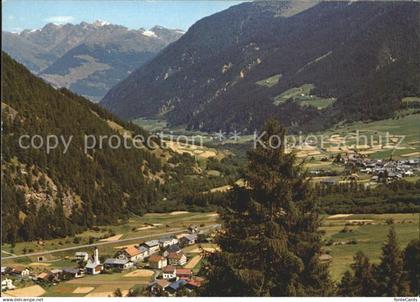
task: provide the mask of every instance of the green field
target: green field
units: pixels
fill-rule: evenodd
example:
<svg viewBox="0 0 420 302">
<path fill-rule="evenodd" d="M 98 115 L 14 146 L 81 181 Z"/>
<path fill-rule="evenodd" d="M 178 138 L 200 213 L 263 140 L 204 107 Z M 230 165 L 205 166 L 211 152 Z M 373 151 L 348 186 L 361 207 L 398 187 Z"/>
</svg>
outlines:
<svg viewBox="0 0 420 302">
<path fill-rule="evenodd" d="M 272 76 L 262 80 L 256 82 L 256 84 L 261 86 L 268 87 L 268 88 L 272 87 L 278 83 L 282 76 L 281 74 L 276 74 Z"/>
<path fill-rule="evenodd" d="M 389 230 L 389 226 L 385 221 L 390 218 L 394 219 L 394 224 L 401 249 L 403 249 L 411 240 L 419 238 L 419 214 L 358 214 L 346 217 L 338 218 L 331 218 L 325 217 L 322 229 L 325 233 L 324 238 L 326 241 L 335 242 L 336 245 L 332 244 L 324 247 L 326 251 L 330 253 L 333 258 L 330 269 L 333 280 L 338 280 L 341 276 L 349 267 L 353 260 L 353 257 L 358 250 L 363 251 L 370 258 L 373 263 L 378 263 L 380 259 L 382 245 L 385 241 Z M 354 225 L 349 225 L 351 220 L 364 220 L 366 221 L 354 222 Z M 342 232 L 346 224 L 350 231 L 346 232 Z M 351 240 L 357 244 L 350 244 Z M 347 243 L 342 245 L 339 243 Z"/>
<path fill-rule="evenodd" d="M 337 100 L 334 98 L 325 98 L 314 95 L 311 94 L 311 90 L 314 88 L 313 84 L 305 84 L 299 87 L 295 87 L 287 90 L 282 93 L 274 98 L 273 104 L 279 105 L 285 102 L 290 99 L 302 106 L 312 106 L 321 109 L 325 108 L 333 104 Z"/>
<path fill-rule="evenodd" d="M 420 97 L 418 96 L 415 96 L 411 97 L 406 97 L 402 99 L 402 103 L 409 104 L 420 104 Z"/>
<path fill-rule="evenodd" d="M 350 134 L 354 134 L 358 131 L 360 137 L 365 136 L 369 138 L 373 138 L 373 145 L 378 145 L 382 144 L 383 148 L 369 155 L 369 157 L 378 159 L 387 158 L 392 154 L 394 159 L 414 157 L 420 157 L 420 133 L 419 129 L 420 121 L 420 114 L 409 114 L 397 119 L 396 118 L 370 122 L 359 122 L 338 126 L 332 129 L 316 134 L 321 134 L 325 136 L 329 136 L 336 135 L 342 137 L 348 136 Z M 392 145 L 396 146 L 396 143 L 392 143 L 392 139 L 401 141 L 399 148 L 393 148 Z M 386 147 L 387 142 L 391 142 L 389 148 Z"/>
<path fill-rule="evenodd" d="M 161 130 L 166 128 L 167 126 L 167 124 L 165 120 L 161 119 L 153 119 L 139 118 L 132 121 L 135 124 L 147 130 L 152 132 Z"/>
<path fill-rule="evenodd" d="M 129 277 L 125 276 L 133 270 L 129 271 L 125 271 L 121 273 L 101 274 L 93 276 L 92 275 L 77 279 L 73 279 L 69 281 L 62 282 L 58 284 L 44 287 L 46 293 L 42 296 L 47 297 L 82 297 L 87 295 L 87 293 L 73 293 L 78 288 L 91 288 L 90 293 L 103 293 L 99 296 L 106 296 L 111 295 L 118 288 L 123 291 L 126 291 L 135 286 L 145 287 L 152 279 L 152 277 Z"/>
</svg>

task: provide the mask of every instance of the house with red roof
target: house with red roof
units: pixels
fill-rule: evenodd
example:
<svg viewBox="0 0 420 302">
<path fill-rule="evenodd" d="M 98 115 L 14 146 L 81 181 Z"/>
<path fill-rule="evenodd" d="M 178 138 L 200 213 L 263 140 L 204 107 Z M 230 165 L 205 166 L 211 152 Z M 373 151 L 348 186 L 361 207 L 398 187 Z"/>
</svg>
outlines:
<svg viewBox="0 0 420 302">
<path fill-rule="evenodd" d="M 167 259 L 164 257 L 160 255 L 156 254 L 153 255 L 151 255 L 148 260 L 150 269 L 151 268 L 157 269 L 161 269 L 167 266 Z"/>
<path fill-rule="evenodd" d="M 122 260 L 127 260 L 133 262 L 137 262 L 143 260 L 144 257 L 138 248 L 134 246 L 129 246 L 124 249 L 120 250 L 117 254 L 117 257 Z"/>
<path fill-rule="evenodd" d="M 167 257 L 170 265 L 176 265 L 181 266 L 186 264 L 187 260 L 187 258 L 184 253 L 180 252 L 181 253 L 177 253 L 173 252 L 174 253 L 169 253 Z"/>
<path fill-rule="evenodd" d="M 181 268 L 177 268 L 176 271 L 176 276 L 177 278 L 187 280 L 191 278 L 192 276 L 192 271 L 189 269 Z"/>
</svg>

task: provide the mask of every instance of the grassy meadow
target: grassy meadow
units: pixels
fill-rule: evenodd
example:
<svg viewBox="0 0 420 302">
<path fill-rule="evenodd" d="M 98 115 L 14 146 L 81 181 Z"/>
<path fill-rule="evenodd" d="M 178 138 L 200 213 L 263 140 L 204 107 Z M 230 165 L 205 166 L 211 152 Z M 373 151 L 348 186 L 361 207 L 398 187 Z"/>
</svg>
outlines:
<svg viewBox="0 0 420 302">
<path fill-rule="evenodd" d="M 330 267 L 332 278 L 337 281 L 349 267 L 353 260 L 353 257 L 358 250 L 363 251 L 370 259 L 374 264 L 379 262 L 383 244 L 386 240 L 390 225 L 386 224 L 388 219 L 393 219 L 401 250 L 406 247 L 409 241 L 419 238 L 419 218 L 420 214 L 415 214 L 364 214 L 348 215 L 344 216 L 336 215 L 324 217 L 322 229 L 325 232 L 324 239 L 326 243 L 324 247 L 325 251 L 333 257 Z"/>
</svg>

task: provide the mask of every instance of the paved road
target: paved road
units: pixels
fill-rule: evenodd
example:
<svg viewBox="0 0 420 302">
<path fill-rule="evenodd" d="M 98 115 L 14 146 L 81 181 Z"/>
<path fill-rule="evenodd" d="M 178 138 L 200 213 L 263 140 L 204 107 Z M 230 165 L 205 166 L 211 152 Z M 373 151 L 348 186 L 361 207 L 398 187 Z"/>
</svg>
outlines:
<svg viewBox="0 0 420 302">
<path fill-rule="evenodd" d="M 16 255 L 4 257 L 1 258 L 1 260 L 12 259 L 23 258 L 21 257 L 37 256 L 55 253 L 68 251 L 75 250 L 92 247 L 112 244 L 144 239 L 155 237 L 159 237 L 164 236 L 171 235 L 187 231 L 184 229 L 177 229 L 172 231 L 160 233 L 129 238 L 106 242 L 98 242 L 91 244 L 80 245 L 76 246 L 46 251 L 29 253 L 20 255 Z M 219 224 L 215 224 L 201 228 L 201 230 L 208 230 L 219 226 Z"/>
</svg>

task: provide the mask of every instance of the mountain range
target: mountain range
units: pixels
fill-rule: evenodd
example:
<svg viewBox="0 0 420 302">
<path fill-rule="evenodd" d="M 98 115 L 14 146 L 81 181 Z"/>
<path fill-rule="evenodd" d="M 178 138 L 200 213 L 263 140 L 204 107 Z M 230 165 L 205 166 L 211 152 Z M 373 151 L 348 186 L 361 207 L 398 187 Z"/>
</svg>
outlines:
<svg viewBox="0 0 420 302">
<path fill-rule="evenodd" d="M 273 117 L 279 120 L 292 131 L 318 130 L 342 121 L 382 119 L 392 116 L 394 111 L 399 109 L 403 97 L 420 95 L 420 76 L 418 71 L 420 66 L 420 29 L 419 22 L 420 2 L 366 2 L 256 1 L 239 4 L 223 11 L 199 20 L 179 39 L 165 48 L 155 57 L 109 91 L 100 104 L 125 119 L 145 118 L 164 119 L 172 126 L 184 126 L 190 129 L 213 131 L 221 130 L 250 132 L 260 127 L 267 118 Z"/>
<path fill-rule="evenodd" d="M 140 29 L 136 30 L 130 30 L 123 26 L 110 24 L 102 21 L 96 21 L 92 23 L 88 23 L 57 25 L 52 23 L 46 24 L 43 28 L 34 30 L 25 30 L 19 33 L 3 32 L 2 38 L 3 50 L 27 67 L 33 72 L 57 87 L 65 87 L 76 93 L 84 96 L 94 101 L 100 100 L 110 88 L 128 76 L 132 71 L 141 66 L 155 56 L 160 50 L 180 37 L 184 33 L 179 30 L 171 30 L 157 25 L 149 30 Z"/>
</svg>

